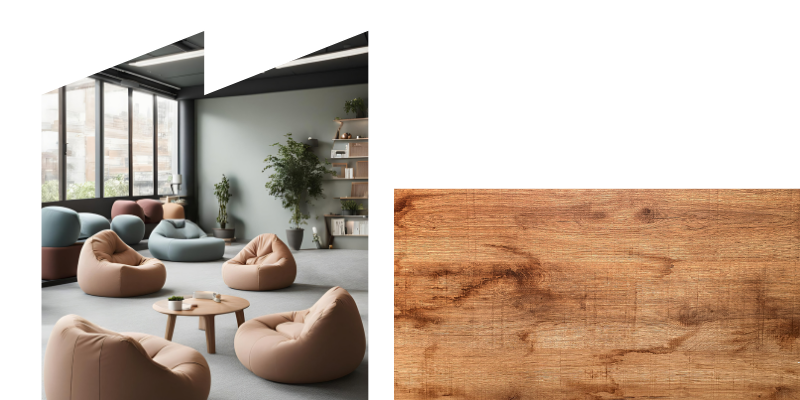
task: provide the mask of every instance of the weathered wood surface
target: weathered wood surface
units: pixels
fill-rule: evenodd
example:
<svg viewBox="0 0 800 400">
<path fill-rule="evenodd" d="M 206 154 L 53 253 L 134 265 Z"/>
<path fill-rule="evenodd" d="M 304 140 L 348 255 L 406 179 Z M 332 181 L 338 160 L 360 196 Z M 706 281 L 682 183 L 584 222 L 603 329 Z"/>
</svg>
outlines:
<svg viewBox="0 0 800 400">
<path fill-rule="evenodd" d="M 751 191 L 696 190 L 396 190 L 395 199 L 395 398 L 407 399 L 800 399 L 800 190 Z"/>
</svg>

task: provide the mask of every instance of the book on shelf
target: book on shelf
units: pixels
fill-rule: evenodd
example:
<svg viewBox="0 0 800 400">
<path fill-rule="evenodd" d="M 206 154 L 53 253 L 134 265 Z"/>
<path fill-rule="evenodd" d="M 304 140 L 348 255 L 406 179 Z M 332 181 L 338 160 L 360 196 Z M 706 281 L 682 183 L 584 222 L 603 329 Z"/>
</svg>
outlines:
<svg viewBox="0 0 800 400">
<path fill-rule="evenodd" d="M 343 218 L 334 218 L 336 219 L 331 219 L 331 227 L 332 235 L 342 235 L 346 234 L 345 227 L 345 219 Z"/>
</svg>

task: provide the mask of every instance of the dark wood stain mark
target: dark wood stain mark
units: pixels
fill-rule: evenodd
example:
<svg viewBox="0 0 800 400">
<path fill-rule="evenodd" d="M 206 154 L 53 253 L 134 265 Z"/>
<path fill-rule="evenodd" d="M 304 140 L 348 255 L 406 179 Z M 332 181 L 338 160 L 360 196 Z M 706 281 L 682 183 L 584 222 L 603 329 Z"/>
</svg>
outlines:
<svg viewBox="0 0 800 400">
<path fill-rule="evenodd" d="M 654 255 L 633 251 L 629 251 L 628 254 L 635 257 L 645 260 L 648 264 L 653 263 L 654 265 L 653 271 L 657 273 L 659 276 L 664 277 L 671 274 L 675 265 L 680 260 L 677 260 L 667 256 Z"/>
<path fill-rule="evenodd" d="M 650 224 L 654 223 L 656 220 L 656 212 L 650 208 L 644 207 L 635 214 L 635 219 L 641 223 Z"/>
<path fill-rule="evenodd" d="M 677 319 L 680 325 L 687 327 L 694 327 L 699 326 L 704 323 L 711 322 L 725 316 L 723 312 L 715 311 L 707 306 L 699 307 L 684 306 L 679 310 Z"/>
<path fill-rule="evenodd" d="M 687 340 L 691 337 L 697 334 L 698 330 L 695 330 L 675 338 L 669 339 L 666 345 L 662 346 L 657 346 L 641 349 L 618 349 L 606 354 L 599 355 L 602 363 L 613 364 L 622 361 L 621 358 L 630 353 L 643 353 L 659 355 L 669 354 L 673 352 Z"/>
</svg>

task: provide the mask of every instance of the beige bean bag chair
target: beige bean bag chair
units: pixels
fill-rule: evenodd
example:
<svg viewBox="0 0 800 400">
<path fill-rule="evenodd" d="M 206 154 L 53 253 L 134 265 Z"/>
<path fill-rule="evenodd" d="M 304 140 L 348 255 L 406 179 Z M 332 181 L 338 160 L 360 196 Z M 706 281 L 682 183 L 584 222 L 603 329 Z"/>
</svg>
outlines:
<svg viewBox="0 0 800 400">
<path fill-rule="evenodd" d="M 87 239 L 82 248 L 78 263 L 77 278 L 79 285 L 84 292 L 91 295 L 109 297 L 127 297 L 143 295 L 159 291 L 163 286 L 166 280 L 166 269 L 163 263 L 157 259 L 144 257 L 124 243 L 116 233 L 110 230 L 104 230 Z"/>
<path fill-rule="evenodd" d="M 225 284 L 234 289 L 255 291 L 272 290 L 288 287 L 294 282 L 296 275 L 296 264 L 290 249 L 274 234 L 262 234 L 254 239 L 232 259 L 224 263 L 222 269 L 223 280 Z"/>
<path fill-rule="evenodd" d="M 207 399 L 210 390 L 211 378 L 209 367 L 203 356 L 196 350 L 158 337 L 140 333 L 117 333 L 98 326 L 76 315 L 68 315 L 61 318 L 53 328 L 45 353 L 44 366 L 44 383 L 47 400 L 186 400 Z"/>
<path fill-rule="evenodd" d="M 359 366 L 365 354 L 366 340 L 360 314 L 354 300 L 346 290 L 340 287 L 335 287 L 330 290 L 308 310 L 267 315 L 250 320 L 240 326 L 235 336 L 235 352 L 241 363 L 258 376 L 273 381 L 287 383 L 308 383 L 329 381 L 349 374 Z"/>
<path fill-rule="evenodd" d="M 163 212 L 162 219 L 185 219 L 185 213 L 184 208 L 182 205 L 174 203 L 164 203 L 163 206 Z"/>
</svg>

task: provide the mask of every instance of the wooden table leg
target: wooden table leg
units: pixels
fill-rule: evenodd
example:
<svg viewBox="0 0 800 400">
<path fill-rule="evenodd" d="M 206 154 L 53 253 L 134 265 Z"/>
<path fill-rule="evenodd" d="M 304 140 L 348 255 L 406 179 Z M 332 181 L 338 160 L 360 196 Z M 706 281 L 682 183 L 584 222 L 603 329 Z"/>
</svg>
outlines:
<svg viewBox="0 0 800 400">
<path fill-rule="evenodd" d="M 205 327 L 207 346 L 207 350 L 209 354 L 215 354 L 215 336 L 214 315 L 210 315 L 208 316 L 204 316 L 205 322 Z"/>
<path fill-rule="evenodd" d="M 237 321 L 237 326 L 241 326 L 245 321 L 243 309 L 235 312 L 236 317 Z"/>
<path fill-rule="evenodd" d="M 199 322 L 198 329 L 201 330 L 205 330 L 205 317 L 201 316 L 200 318 L 199 316 Z"/>
<path fill-rule="evenodd" d="M 165 335 L 165 339 L 171 341 L 172 339 L 175 325 L 177 316 L 175 315 L 167 315 L 168 318 L 167 323 Z"/>
</svg>

